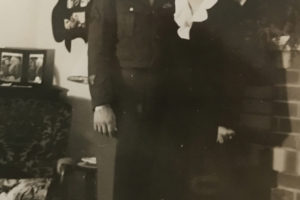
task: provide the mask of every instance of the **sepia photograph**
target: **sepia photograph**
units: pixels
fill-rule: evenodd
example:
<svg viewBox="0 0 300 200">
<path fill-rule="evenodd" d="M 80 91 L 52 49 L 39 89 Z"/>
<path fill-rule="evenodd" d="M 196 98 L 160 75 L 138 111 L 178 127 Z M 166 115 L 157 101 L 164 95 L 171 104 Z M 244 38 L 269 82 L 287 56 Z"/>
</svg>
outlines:
<svg viewBox="0 0 300 200">
<path fill-rule="evenodd" d="M 46 1 L 26 0 L 18 1 L 0 0 L 0 200 L 300 200 L 300 0 L 56 0 Z"/>
<path fill-rule="evenodd" d="M 41 84 L 42 82 L 43 71 L 44 59 L 44 54 L 30 54 L 29 57 L 29 65 L 27 74 L 27 78 L 28 82 L 33 83 Z"/>
<path fill-rule="evenodd" d="M 17 53 L 6 52 L 2 52 L 1 55 L 1 62 L 0 75 L 0 79 L 1 81 L 10 82 L 19 82 L 21 81 L 21 77 L 23 64 L 23 54 Z"/>
</svg>

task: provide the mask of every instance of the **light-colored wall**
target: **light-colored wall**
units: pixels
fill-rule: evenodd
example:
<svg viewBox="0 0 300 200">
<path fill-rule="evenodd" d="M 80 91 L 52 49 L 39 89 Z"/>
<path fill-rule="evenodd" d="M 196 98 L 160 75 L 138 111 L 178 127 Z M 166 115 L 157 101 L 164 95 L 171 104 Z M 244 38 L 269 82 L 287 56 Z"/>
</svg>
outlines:
<svg viewBox="0 0 300 200">
<path fill-rule="evenodd" d="M 80 70 L 83 74 L 87 74 L 87 46 L 82 39 L 79 38 L 72 41 L 72 51 L 69 53 L 66 49 L 63 42 L 59 43 L 55 42 L 52 32 L 52 26 L 51 19 L 52 11 L 58 0 L 0 0 L 0 22 L 1 26 L 0 31 L 0 47 L 23 47 L 38 48 L 55 49 L 55 77 L 54 84 L 55 84 L 68 89 L 68 98 L 73 107 L 73 115 L 70 142 L 70 151 L 74 157 L 75 156 L 93 155 L 94 134 L 92 130 L 92 119 L 90 103 L 90 96 L 88 88 L 89 86 L 68 81 L 67 77 L 71 75 L 76 75 Z"/>
<path fill-rule="evenodd" d="M 87 75 L 87 46 L 82 39 L 79 38 L 72 41 L 72 49 L 70 54 L 65 47 L 63 42 L 59 43 L 55 42 L 52 32 L 52 26 L 51 21 L 52 11 L 58 0 L 30 0 L 33 1 L 39 1 L 38 11 L 37 15 L 38 17 L 36 29 L 37 34 L 36 41 L 36 46 L 39 48 L 55 48 L 56 52 L 55 66 L 58 72 L 58 84 L 69 89 L 69 95 L 74 96 L 85 98 L 90 98 L 88 88 L 86 85 L 78 84 L 67 81 L 66 77 L 76 72 L 80 69 Z"/>
<path fill-rule="evenodd" d="M 30 47 L 35 45 L 35 40 L 36 36 L 35 31 L 37 23 L 37 15 L 38 7 L 37 0 L 1 0 L 0 3 L 0 46 L 3 47 L 5 46 L 16 47 L 20 46 L 25 47 Z"/>
</svg>

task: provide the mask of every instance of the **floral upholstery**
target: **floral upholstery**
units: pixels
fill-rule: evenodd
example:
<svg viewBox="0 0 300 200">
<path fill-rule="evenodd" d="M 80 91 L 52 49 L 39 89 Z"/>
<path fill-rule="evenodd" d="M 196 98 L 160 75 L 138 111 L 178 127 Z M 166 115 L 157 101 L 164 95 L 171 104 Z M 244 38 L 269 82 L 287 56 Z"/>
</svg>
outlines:
<svg viewBox="0 0 300 200">
<path fill-rule="evenodd" d="M 58 100 L 48 99 L 0 98 L 0 178 L 43 177 L 53 177 L 56 161 L 63 156 L 67 145 L 67 138 L 70 128 L 71 110 L 70 106 Z"/>
<path fill-rule="evenodd" d="M 43 200 L 46 198 L 49 186 L 50 186 L 51 180 L 52 179 L 41 178 L 38 178 L 34 179 L 0 179 L 0 200 Z"/>
</svg>

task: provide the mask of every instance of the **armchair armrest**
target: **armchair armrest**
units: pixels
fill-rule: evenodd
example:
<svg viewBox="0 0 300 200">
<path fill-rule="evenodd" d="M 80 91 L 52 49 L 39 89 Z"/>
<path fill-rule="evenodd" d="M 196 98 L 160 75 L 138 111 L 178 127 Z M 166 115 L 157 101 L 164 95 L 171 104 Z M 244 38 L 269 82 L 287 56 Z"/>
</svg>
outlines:
<svg viewBox="0 0 300 200">
<path fill-rule="evenodd" d="M 59 175 L 60 182 L 61 184 L 64 180 L 65 176 L 66 168 L 72 166 L 74 162 L 72 158 L 68 157 L 63 157 L 65 158 L 60 158 L 57 162 L 56 170 Z"/>
</svg>

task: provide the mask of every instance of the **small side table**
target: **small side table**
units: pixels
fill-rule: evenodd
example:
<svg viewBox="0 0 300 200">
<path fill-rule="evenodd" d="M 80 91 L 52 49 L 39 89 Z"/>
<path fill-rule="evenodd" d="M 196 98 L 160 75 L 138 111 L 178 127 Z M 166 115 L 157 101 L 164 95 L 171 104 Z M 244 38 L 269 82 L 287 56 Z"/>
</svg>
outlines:
<svg viewBox="0 0 300 200">
<path fill-rule="evenodd" d="M 86 174 L 82 177 L 85 179 L 85 195 L 87 200 L 96 200 L 96 180 L 97 166 L 95 165 L 87 164 L 83 162 L 78 162 L 76 165 L 75 169 L 81 171 L 85 173 Z"/>
<path fill-rule="evenodd" d="M 63 181 L 64 188 L 66 188 L 65 193 L 65 199 L 88 200 L 95 200 L 97 199 L 96 194 L 96 177 L 97 169 L 96 165 L 87 164 L 83 162 L 77 162 L 79 163 L 70 164 L 66 164 L 65 167 L 65 172 L 64 176 Z M 76 197 L 73 197 L 75 193 Z"/>
</svg>

